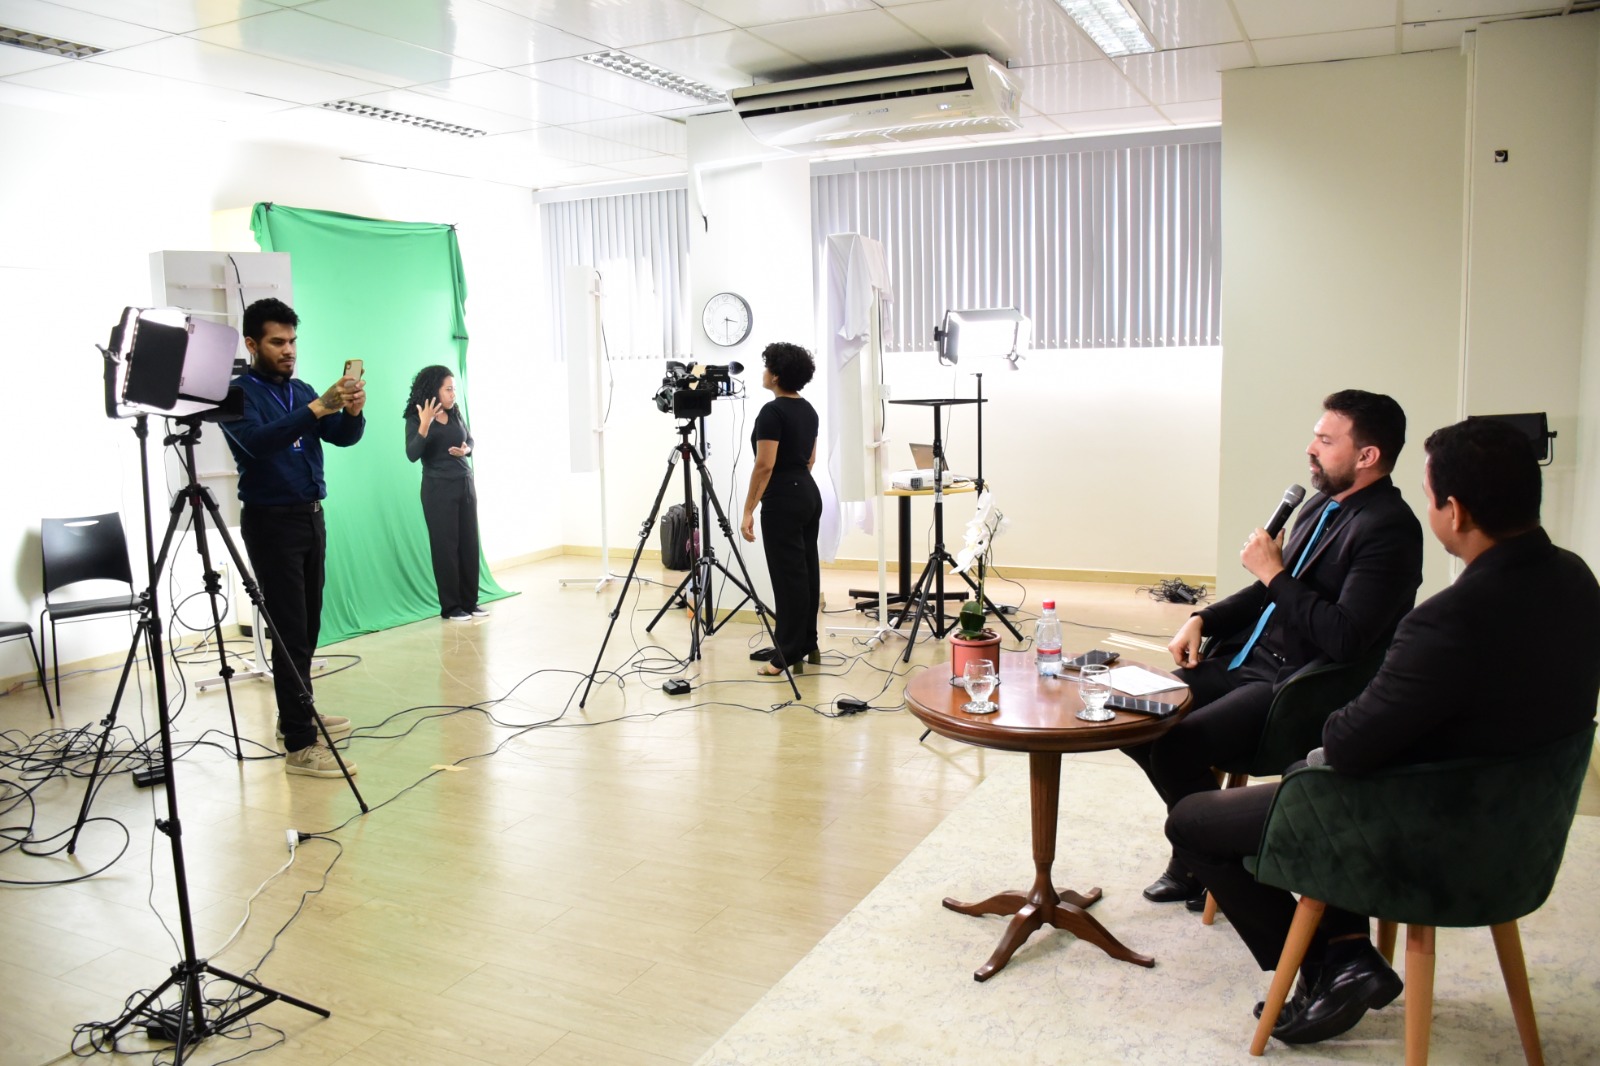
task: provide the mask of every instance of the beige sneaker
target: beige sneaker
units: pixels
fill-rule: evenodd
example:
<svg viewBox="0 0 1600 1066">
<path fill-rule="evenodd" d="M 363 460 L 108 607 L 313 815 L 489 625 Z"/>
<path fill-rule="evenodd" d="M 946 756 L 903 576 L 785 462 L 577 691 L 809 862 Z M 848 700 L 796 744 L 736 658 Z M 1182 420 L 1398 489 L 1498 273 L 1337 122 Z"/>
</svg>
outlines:
<svg viewBox="0 0 1600 1066">
<path fill-rule="evenodd" d="M 328 778 L 343 777 L 342 773 L 331 749 L 321 743 L 316 743 L 288 754 L 285 761 L 285 773 L 291 775 L 301 775 Z M 347 760 L 344 764 L 345 771 L 353 777 L 357 772 L 356 763 Z"/>
<path fill-rule="evenodd" d="M 330 739 L 337 740 L 349 735 L 353 729 L 350 719 L 344 716 L 319 714 L 318 716 L 326 730 Z M 284 737 L 281 722 L 276 727 L 275 736 L 281 741 Z M 322 735 L 319 730 L 318 737 Z"/>
</svg>

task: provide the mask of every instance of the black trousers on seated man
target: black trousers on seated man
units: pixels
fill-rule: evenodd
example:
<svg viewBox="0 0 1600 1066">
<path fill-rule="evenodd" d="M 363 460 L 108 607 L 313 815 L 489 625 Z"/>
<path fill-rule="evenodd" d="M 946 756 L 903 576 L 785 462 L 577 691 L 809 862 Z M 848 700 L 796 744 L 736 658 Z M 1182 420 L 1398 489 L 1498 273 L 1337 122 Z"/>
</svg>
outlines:
<svg viewBox="0 0 1600 1066">
<path fill-rule="evenodd" d="M 1282 661 L 1258 644 L 1236 670 L 1226 669 L 1233 653 L 1214 655 L 1194 667 L 1176 669 L 1173 674 L 1189 686 L 1194 709 L 1157 741 L 1123 749 L 1145 772 L 1170 811 L 1185 796 L 1218 788 L 1211 766 L 1247 758 L 1256 748 L 1273 700 Z"/>
<path fill-rule="evenodd" d="M 274 689 L 286 751 L 294 752 L 314 744 L 319 738 L 308 699 L 311 660 L 319 637 L 325 573 L 326 533 L 320 502 L 274 507 L 246 505 L 242 508 L 241 533 L 273 628 L 272 663 Z"/>
<path fill-rule="evenodd" d="M 1288 891 L 1260 884 L 1241 861 L 1257 852 L 1277 785 L 1258 785 L 1193 796 L 1178 802 L 1169 817 L 1165 830 L 1177 860 L 1210 890 L 1217 903 L 1242 938 L 1263 971 L 1276 970 L 1298 901 Z M 1349 935 L 1363 936 L 1369 933 L 1368 918 L 1329 906 L 1325 911 L 1305 959 L 1312 968 L 1322 963 L 1327 941 Z"/>
</svg>

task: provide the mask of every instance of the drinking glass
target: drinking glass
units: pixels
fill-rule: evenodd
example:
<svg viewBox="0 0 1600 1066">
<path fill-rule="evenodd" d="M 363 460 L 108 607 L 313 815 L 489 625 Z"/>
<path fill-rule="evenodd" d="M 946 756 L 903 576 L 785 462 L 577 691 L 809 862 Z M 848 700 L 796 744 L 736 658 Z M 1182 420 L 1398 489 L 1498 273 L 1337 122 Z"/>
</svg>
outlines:
<svg viewBox="0 0 1600 1066">
<path fill-rule="evenodd" d="M 994 689 L 998 681 L 993 660 L 979 659 L 966 663 L 962 680 L 970 701 L 963 704 L 963 711 L 974 714 L 983 714 L 992 713 L 998 709 L 997 705 L 988 701 L 988 697 Z"/>
<path fill-rule="evenodd" d="M 1091 664 L 1080 667 L 1080 691 L 1085 707 L 1077 713 L 1077 717 L 1083 720 L 1095 722 L 1108 721 L 1115 717 L 1115 713 L 1105 707 L 1111 693 L 1109 678 L 1110 668 L 1103 664 Z"/>
</svg>

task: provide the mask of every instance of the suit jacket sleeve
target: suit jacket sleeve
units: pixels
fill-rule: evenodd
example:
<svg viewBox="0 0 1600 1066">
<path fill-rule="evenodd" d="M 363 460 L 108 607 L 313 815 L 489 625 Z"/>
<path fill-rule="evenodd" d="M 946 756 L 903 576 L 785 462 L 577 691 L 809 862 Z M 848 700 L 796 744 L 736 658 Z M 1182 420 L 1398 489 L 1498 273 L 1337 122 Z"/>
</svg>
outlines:
<svg viewBox="0 0 1600 1066">
<path fill-rule="evenodd" d="M 1224 639 L 1255 623 L 1267 601 L 1267 587 L 1258 581 L 1237 591 L 1196 613 L 1202 618 L 1202 635 L 1211 638 Z"/>
<path fill-rule="evenodd" d="M 1349 562 L 1336 598 L 1330 598 L 1284 569 L 1272 581 L 1267 590 L 1276 607 L 1275 625 L 1285 627 L 1318 654 L 1338 663 L 1356 659 L 1373 646 L 1413 604 L 1421 579 L 1422 543 L 1420 524 L 1398 494 L 1390 505 L 1368 507 L 1352 517 L 1345 535 Z"/>
</svg>

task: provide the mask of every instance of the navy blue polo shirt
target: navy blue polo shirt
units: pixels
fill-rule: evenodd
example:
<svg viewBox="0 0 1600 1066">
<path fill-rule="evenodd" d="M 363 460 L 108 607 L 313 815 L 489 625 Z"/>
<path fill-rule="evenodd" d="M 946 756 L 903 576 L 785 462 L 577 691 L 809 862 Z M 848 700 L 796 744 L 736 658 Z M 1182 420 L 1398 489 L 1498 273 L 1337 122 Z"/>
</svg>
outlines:
<svg viewBox="0 0 1600 1066">
<path fill-rule="evenodd" d="M 243 418 L 222 426 L 240 472 L 238 495 L 245 505 L 276 506 L 316 501 L 326 497 L 322 441 L 341 447 L 353 445 L 362 438 L 365 426 L 364 415 L 350 416 L 341 411 L 318 419 L 308 406 L 320 394 L 304 381 L 294 378 L 282 383 L 267 380 L 251 368 L 234 380 L 243 392 Z"/>
</svg>

